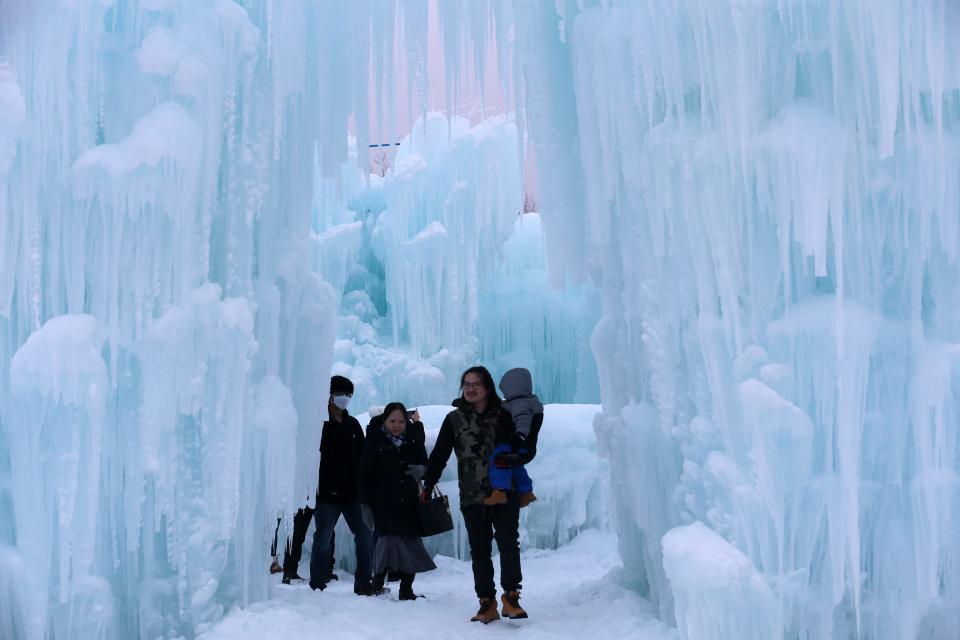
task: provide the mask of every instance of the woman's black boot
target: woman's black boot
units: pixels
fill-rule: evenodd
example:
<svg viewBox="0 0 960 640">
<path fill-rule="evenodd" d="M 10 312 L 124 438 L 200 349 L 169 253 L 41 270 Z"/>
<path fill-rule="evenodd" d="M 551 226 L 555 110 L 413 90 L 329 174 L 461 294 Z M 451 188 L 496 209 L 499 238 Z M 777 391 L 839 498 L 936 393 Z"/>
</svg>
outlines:
<svg viewBox="0 0 960 640">
<path fill-rule="evenodd" d="M 389 588 L 384 587 L 385 574 L 375 574 L 371 582 L 370 595 L 374 596 L 389 593 Z"/>
<path fill-rule="evenodd" d="M 412 587 L 415 575 L 410 573 L 401 573 L 400 577 L 399 600 L 415 600 L 419 597 L 413 592 Z"/>
</svg>

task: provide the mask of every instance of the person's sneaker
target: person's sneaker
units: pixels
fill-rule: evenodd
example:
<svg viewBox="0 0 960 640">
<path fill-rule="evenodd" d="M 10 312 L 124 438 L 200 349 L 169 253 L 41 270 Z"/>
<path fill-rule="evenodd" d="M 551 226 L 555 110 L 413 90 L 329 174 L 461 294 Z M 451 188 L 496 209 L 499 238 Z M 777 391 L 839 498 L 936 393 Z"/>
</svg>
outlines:
<svg viewBox="0 0 960 640">
<path fill-rule="evenodd" d="M 335 573 L 331 572 L 328 577 L 328 581 L 339 581 L 339 576 Z"/>
<path fill-rule="evenodd" d="M 270 574 L 282 573 L 283 569 L 279 564 L 276 558 L 274 558 L 271 563 L 269 570 Z"/>
<path fill-rule="evenodd" d="M 295 573 L 291 575 L 289 574 L 284 574 L 282 581 L 283 584 L 290 584 L 294 581 L 301 581 L 304 579 Z"/>
<path fill-rule="evenodd" d="M 508 501 L 507 495 L 505 491 L 498 489 L 494 489 L 488 497 L 483 499 L 483 504 L 488 506 L 502 504 L 506 504 Z"/>
<path fill-rule="evenodd" d="M 502 594 L 501 599 L 503 616 L 510 619 L 524 619 L 528 618 L 527 612 L 520 606 L 519 599 L 519 593 L 516 591 L 509 591 L 511 592 Z"/>
<path fill-rule="evenodd" d="M 479 601 L 480 606 L 478 611 L 471 619 L 471 621 L 478 621 L 484 624 L 488 624 L 499 619 L 500 616 L 497 610 L 496 602 L 495 598 L 480 598 Z"/>
<path fill-rule="evenodd" d="M 533 502 L 537 500 L 537 498 L 532 491 L 520 495 L 518 498 L 519 507 L 522 508 L 527 506 Z"/>
</svg>

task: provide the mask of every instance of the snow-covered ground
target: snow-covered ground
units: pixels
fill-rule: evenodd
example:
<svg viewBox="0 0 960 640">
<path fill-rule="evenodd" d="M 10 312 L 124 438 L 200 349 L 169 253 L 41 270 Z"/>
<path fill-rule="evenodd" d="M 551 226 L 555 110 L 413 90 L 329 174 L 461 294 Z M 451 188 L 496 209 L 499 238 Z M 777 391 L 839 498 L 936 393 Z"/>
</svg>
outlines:
<svg viewBox="0 0 960 640">
<path fill-rule="evenodd" d="M 569 544 L 554 551 L 532 549 L 522 553 L 523 581 L 522 603 L 531 617 L 524 621 L 501 620 L 486 626 L 468 621 L 477 608 L 469 562 L 437 555 L 438 570 L 419 575 L 413 587 L 417 593 L 426 597 L 415 602 L 398 602 L 395 583 L 390 594 L 372 599 L 352 594 L 352 577 L 340 571 L 341 579 L 322 592 L 312 590 L 304 583 L 289 586 L 276 584 L 273 599 L 233 611 L 199 639 L 204 640 L 246 640 L 272 638 L 334 638 L 340 640 L 380 638 L 404 639 L 409 638 L 520 638 L 527 640 L 566 638 L 629 638 L 633 640 L 678 639 L 677 632 L 656 619 L 649 603 L 621 584 L 621 570 L 615 534 L 590 529 L 581 533 Z M 496 568 L 500 559 L 494 558 Z"/>
</svg>

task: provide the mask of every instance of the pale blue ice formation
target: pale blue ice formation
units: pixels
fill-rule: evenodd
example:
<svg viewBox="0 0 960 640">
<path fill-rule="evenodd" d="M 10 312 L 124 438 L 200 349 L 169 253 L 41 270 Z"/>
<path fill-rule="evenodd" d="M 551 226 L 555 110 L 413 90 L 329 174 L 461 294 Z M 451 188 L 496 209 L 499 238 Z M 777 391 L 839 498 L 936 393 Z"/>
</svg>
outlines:
<svg viewBox="0 0 960 640">
<path fill-rule="evenodd" d="M 430 113 L 415 123 L 392 159 L 392 171 L 385 177 L 373 175 L 365 186 L 353 166 L 345 166 L 338 176 L 339 194 L 322 193 L 315 206 L 321 259 L 318 269 L 343 293 L 334 359 L 334 372 L 350 377 L 357 387 L 353 402 L 361 409 L 399 399 L 410 406 L 449 402 L 457 388 L 461 371 L 478 361 L 486 362 L 496 377 L 514 366 L 529 367 L 544 401 L 596 401 L 600 396 L 588 337 L 600 313 L 595 289 L 587 285 L 557 289 L 550 287 L 540 213 L 522 213 L 517 133 L 513 118 L 495 117 L 471 127 L 465 119 Z"/>
<path fill-rule="evenodd" d="M 686 638 L 949 638 L 960 628 L 960 371 L 956 298 L 960 272 L 960 5 L 954 2 L 838 2 L 783 0 L 764 2 L 691 2 L 524 3 L 514 16 L 526 75 L 527 126 L 537 147 L 543 207 L 557 213 L 558 239 L 548 243 L 558 275 L 575 276 L 586 263 L 602 291 L 604 314 L 593 334 L 605 410 L 595 427 L 610 451 L 625 566 L 646 581 L 649 595 Z M 576 159 L 555 160 L 560 138 L 579 151 Z M 550 195 L 563 193 L 567 208 L 551 206 Z M 695 569 L 729 575 L 690 579 Z"/>
<path fill-rule="evenodd" d="M 416 0 L 299 3 L 274 0 L 0 0 L 0 638 L 194 637 L 231 607 L 269 596 L 265 551 L 272 521 L 309 498 L 316 475 L 317 433 L 330 368 L 356 377 L 359 404 L 448 402 L 462 366 L 481 359 L 497 371 L 520 363 L 532 368 L 548 401 L 602 401 L 596 444 L 608 457 L 613 513 L 627 576 L 684 638 L 941 639 L 960 629 L 960 323 L 960 5 L 951 0 L 681 0 L 483 0 L 442 3 L 432 26 L 427 3 Z M 427 113 L 429 29 L 439 26 L 448 102 L 455 105 L 464 76 L 482 74 L 491 55 L 513 113 L 473 126 Z M 366 176 L 372 120 L 390 141 L 409 131 L 387 176 Z M 523 152 L 533 149 L 540 214 L 521 216 Z M 412 130 L 393 115 L 400 94 L 420 118 Z M 559 512 L 557 521 L 579 525 L 600 514 Z"/>
</svg>

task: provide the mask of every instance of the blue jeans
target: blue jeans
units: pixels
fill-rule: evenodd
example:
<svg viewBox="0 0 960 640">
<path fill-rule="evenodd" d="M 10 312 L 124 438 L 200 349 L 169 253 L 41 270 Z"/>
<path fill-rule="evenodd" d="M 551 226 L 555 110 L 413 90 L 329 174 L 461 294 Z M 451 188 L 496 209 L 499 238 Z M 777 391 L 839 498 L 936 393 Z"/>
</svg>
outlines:
<svg viewBox="0 0 960 640">
<path fill-rule="evenodd" d="M 354 537 L 356 550 L 357 568 L 355 576 L 355 588 L 364 588 L 370 586 L 371 576 L 371 532 L 363 522 L 359 501 L 346 503 L 319 502 L 314 509 L 315 529 L 310 566 L 310 587 L 321 588 L 326 585 L 332 560 L 332 548 L 331 539 L 336 524 L 342 513 Z"/>
<path fill-rule="evenodd" d="M 510 469 L 498 469 L 494 463 L 494 458 L 501 453 L 509 453 L 513 450 L 510 445 L 502 444 L 496 446 L 489 462 L 489 479 L 493 488 L 508 491 L 514 488 L 519 494 L 530 493 L 533 489 L 532 480 L 526 470 L 524 465 L 518 465 Z M 518 453 L 525 454 L 527 450 L 521 449 Z"/>
</svg>

